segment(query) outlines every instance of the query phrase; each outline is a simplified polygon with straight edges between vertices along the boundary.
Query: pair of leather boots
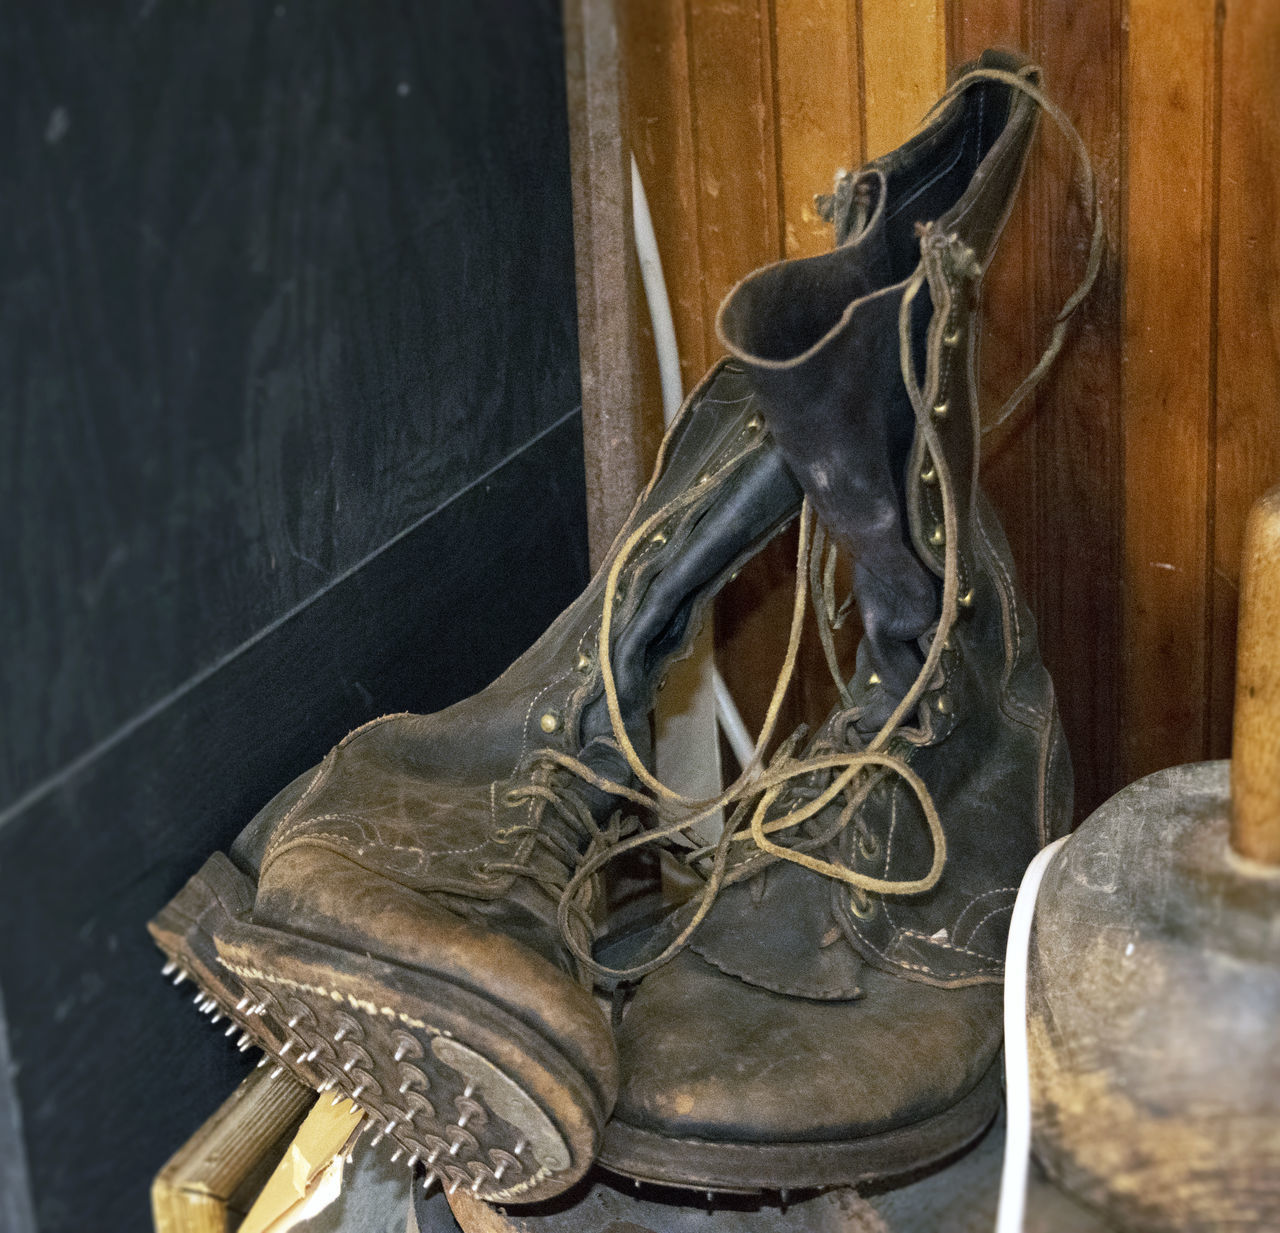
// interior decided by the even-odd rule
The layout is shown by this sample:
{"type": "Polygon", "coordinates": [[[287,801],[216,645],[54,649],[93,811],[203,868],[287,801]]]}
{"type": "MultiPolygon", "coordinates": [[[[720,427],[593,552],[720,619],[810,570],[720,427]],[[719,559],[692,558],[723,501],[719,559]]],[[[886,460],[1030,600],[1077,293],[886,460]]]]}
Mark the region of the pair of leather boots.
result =
{"type": "Polygon", "coordinates": [[[198,1001],[310,1086],[355,1100],[393,1153],[423,1177],[501,1204],[543,1200],[568,1188],[597,1160],[629,1177],[709,1190],[751,1191],[849,1184],[908,1171],[954,1153],[982,1132],[999,1107],[1002,951],[1019,878],[1036,850],[1070,825],[1071,772],[1048,676],[998,519],[978,487],[979,417],[974,378],[979,285],[1014,197],[1041,106],[1037,73],[1013,56],[989,52],[960,76],[923,129],[899,150],[840,180],[828,205],[838,244],[828,255],[774,264],[743,280],[721,306],[719,332],[730,353],[691,395],[663,443],[654,473],[596,578],[526,654],[484,691],[434,715],[390,715],[360,727],[262,809],[226,855],[216,853],[150,925],[176,979],[195,978],[198,1001]],[[832,646],[834,547],[848,550],[863,639],[832,715],[806,743],[801,733],[752,767],[714,803],[677,799],[650,772],[650,710],[666,666],[683,652],[719,587],[797,515],[802,519],[793,655],[810,580],[825,646],[832,646]],[[621,927],[608,916],[608,863],[647,846],[680,872],[689,898],[658,921],[621,927]],[[723,805],[734,806],[718,840],[699,843],[698,822],[723,805]]]}

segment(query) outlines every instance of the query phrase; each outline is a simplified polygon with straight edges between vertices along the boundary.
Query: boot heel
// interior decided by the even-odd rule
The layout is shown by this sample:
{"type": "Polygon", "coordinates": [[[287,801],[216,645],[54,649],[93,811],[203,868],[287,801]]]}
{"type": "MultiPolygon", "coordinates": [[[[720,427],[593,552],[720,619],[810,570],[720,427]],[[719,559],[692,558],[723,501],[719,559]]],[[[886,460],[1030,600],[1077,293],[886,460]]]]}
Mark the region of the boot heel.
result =
{"type": "MultiPolygon", "coordinates": [[[[253,903],[256,885],[221,852],[213,854],[175,897],[148,923],[148,930],[167,958],[164,970],[177,986],[192,978],[198,986],[197,1005],[216,1022],[228,1020],[227,1037],[240,1030],[239,1046],[243,1050],[255,1043],[269,1055],[278,1058],[288,1036],[282,1025],[265,1015],[266,1006],[219,962],[215,938],[228,934],[234,922],[248,915],[253,903]]],[[[320,1081],[319,1071],[303,1062],[291,1068],[311,1088],[320,1081]]]]}
{"type": "Polygon", "coordinates": [[[517,944],[431,909],[419,896],[330,852],[313,848],[274,861],[258,892],[258,920],[234,909],[239,900],[219,887],[201,919],[224,981],[244,990],[251,1006],[263,1008],[250,1029],[258,1037],[260,1024],[278,1033],[270,1052],[296,1068],[300,1058],[314,1087],[353,1099],[365,1112],[377,1139],[388,1138],[393,1155],[454,1191],[461,1187],[490,1202],[531,1201],[557,1193],[595,1157],[616,1092],[616,1057],[607,1023],[588,993],[552,965],[525,951],[523,964],[546,967],[536,979],[503,978],[505,951],[517,944]],[[286,931],[263,919],[262,906],[277,879],[307,886],[310,911],[291,903],[286,931]],[[554,1021],[537,1012],[546,1001],[575,1008],[554,1021]],[[323,907],[331,901],[346,917],[339,923],[327,918],[323,907]]]}

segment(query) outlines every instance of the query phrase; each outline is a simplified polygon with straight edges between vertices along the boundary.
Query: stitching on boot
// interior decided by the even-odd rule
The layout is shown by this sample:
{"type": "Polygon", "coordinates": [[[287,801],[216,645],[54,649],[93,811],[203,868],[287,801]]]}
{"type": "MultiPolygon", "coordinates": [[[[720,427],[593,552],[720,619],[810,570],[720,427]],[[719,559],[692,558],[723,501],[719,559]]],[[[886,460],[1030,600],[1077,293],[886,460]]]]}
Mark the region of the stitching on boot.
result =
{"type": "Polygon", "coordinates": [[[551,1171],[545,1165],[540,1165],[537,1171],[525,1180],[514,1186],[501,1191],[491,1193],[486,1196],[485,1202],[501,1202],[508,1201],[529,1189],[550,1175],[551,1171]]]}
{"type": "MultiPolygon", "coordinates": [[[[992,958],[990,954],[948,941],[941,940],[917,930],[904,929],[899,931],[902,937],[911,937],[927,943],[932,947],[937,947],[941,949],[969,955],[982,960],[989,966],[999,966],[998,961],[992,958]]],[[[962,970],[958,969],[948,972],[939,973],[935,968],[928,968],[928,970],[940,975],[960,975],[964,974],[962,970]]]]}
{"type": "Polygon", "coordinates": [[[219,957],[219,961],[226,969],[242,979],[260,980],[265,983],[311,993],[370,1014],[374,1014],[427,1032],[433,1035],[452,1038],[452,1033],[390,1007],[384,1007],[366,999],[359,998],[352,994],[266,972],[219,957]]]}
{"type": "Polygon", "coordinates": [[[1022,655],[1023,641],[1012,577],[1001,562],[980,519],[976,524],[979,539],[984,549],[983,555],[989,567],[998,574],[1002,584],[996,588],[1000,599],[1002,619],[1006,640],[1012,644],[1012,655],[1006,654],[1000,693],[1000,706],[1011,719],[1035,731],[1039,730],[1046,717],[1042,710],[1017,698],[1009,687],[1014,671],[1022,655]]]}
{"type": "Polygon", "coordinates": [[[995,895],[1016,892],[1017,888],[1012,886],[993,889],[981,893],[971,898],[955,920],[953,932],[958,934],[961,930],[966,917],[982,900],[995,895]]]}
{"type": "MultiPolygon", "coordinates": [[[[995,916],[1007,912],[1012,912],[1013,903],[1005,903],[987,912],[968,934],[965,945],[967,949],[972,949],[975,937],[984,925],[995,916]]],[[[998,957],[990,952],[975,952],[979,953],[987,953],[994,960],[998,960],[998,957]]]]}

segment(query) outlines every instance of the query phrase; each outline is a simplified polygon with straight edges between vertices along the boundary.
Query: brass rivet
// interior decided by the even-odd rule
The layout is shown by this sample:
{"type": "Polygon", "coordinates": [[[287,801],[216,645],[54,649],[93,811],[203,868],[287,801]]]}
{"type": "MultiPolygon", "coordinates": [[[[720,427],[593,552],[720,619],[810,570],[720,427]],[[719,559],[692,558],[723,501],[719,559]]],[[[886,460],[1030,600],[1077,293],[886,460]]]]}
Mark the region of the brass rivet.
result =
{"type": "Polygon", "coordinates": [[[944,400],[937,403],[933,406],[932,411],[934,418],[941,420],[947,416],[949,409],[949,403],[944,400]]]}
{"type": "Polygon", "coordinates": [[[931,462],[921,473],[921,481],[928,485],[935,485],[938,481],[938,477],[936,469],[931,462]]]}
{"type": "Polygon", "coordinates": [[[974,601],[974,590],[971,588],[957,598],[959,605],[965,608],[970,608],[974,601]]]}
{"type": "Polygon", "coordinates": [[[593,662],[590,656],[584,652],[579,651],[575,664],[576,670],[580,673],[585,673],[591,670],[593,662]]]}
{"type": "Polygon", "coordinates": [[[949,714],[952,709],[952,704],[948,695],[944,694],[940,694],[936,700],[936,707],[940,714],[949,714]]]}
{"type": "Polygon", "coordinates": [[[559,716],[553,712],[547,712],[541,715],[539,722],[541,728],[544,733],[551,734],[559,730],[561,721],[559,716]]]}
{"type": "Polygon", "coordinates": [[[750,432],[756,432],[760,430],[763,422],[758,415],[752,415],[746,423],[746,429],[750,432]]]}
{"type": "Polygon", "coordinates": [[[942,546],[945,542],[945,532],[943,524],[937,524],[930,536],[929,543],[935,547],[942,546]]]}
{"type": "Polygon", "coordinates": [[[958,329],[953,329],[943,336],[943,344],[953,348],[959,345],[961,338],[961,334],[958,329]]]}
{"type": "Polygon", "coordinates": [[[867,683],[868,687],[873,687],[881,684],[881,678],[878,673],[872,672],[867,679],[867,683]]]}
{"type": "Polygon", "coordinates": [[[667,535],[661,531],[657,531],[651,538],[650,542],[654,545],[661,546],[667,542],[667,535]]]}

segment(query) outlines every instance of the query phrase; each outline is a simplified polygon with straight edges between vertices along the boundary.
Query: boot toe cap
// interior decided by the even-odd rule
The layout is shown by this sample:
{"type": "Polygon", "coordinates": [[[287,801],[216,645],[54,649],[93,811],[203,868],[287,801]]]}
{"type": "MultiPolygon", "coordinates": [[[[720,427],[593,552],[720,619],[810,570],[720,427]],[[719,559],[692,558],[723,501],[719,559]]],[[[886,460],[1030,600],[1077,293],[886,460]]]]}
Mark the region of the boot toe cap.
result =
{"type": "Polygon", "coordinates": [[[726,975],[688,951],[643,981],[617,1033],[623,1083],[616,1116],[630,1125],[671,1138],[746,1143],[846,1141],[910,1125],[950,1108],[974,1088],[996,1058],[1001,1036],[1001,988],[990,984],[944,989],[865,969],[861,999],[822,1002],[779,995],[726,975]]]}

